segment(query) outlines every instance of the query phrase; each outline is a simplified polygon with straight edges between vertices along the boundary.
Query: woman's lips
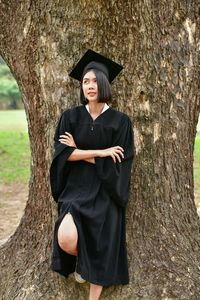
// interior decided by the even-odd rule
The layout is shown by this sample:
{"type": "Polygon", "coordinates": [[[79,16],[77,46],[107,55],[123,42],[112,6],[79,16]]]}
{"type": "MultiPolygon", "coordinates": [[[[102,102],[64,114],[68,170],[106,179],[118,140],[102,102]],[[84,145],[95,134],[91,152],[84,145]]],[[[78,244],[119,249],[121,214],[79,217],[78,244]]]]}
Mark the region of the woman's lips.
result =
{"type": "Polygon", "coordinates": [[[95,92],[91,92],[87,94],[91,96],[93,96],[97,94],[95,92]]]}

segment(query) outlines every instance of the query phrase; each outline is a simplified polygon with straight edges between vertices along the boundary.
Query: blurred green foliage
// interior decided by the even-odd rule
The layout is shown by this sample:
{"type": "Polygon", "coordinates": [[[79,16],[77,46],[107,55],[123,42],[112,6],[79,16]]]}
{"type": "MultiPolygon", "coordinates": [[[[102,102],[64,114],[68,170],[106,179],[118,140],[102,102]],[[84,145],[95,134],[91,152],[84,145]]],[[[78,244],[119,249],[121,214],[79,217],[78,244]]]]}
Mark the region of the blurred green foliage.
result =
{"type": "Polygon", "coordinates": [[[0,59],[0,109],[15,109],[22,108],[23,106],[21,98],[21,94],[18,87],[17,83],[12,74],[9,68],[2,58],[1,56],[0,59]]]}

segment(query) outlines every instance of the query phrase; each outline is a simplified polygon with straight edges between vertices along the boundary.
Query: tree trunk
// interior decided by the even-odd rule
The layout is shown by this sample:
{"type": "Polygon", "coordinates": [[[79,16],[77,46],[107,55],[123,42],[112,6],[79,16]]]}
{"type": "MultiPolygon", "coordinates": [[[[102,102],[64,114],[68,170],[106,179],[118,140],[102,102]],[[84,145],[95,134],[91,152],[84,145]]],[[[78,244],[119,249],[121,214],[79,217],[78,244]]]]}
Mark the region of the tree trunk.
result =
{"type": "Polygon", "coordinates": [[[194,202],[193,175],[193,152],[197,121],[200,108],[198,93],[198,46],[199,28],[198,3],[194,0],[133,1],[129,0],[104,1],[84,0],[40,0],[14,1],[0,0],[0,53],[10,68],[20,88],[27,115],[32,155],[29,197],[23,218],[15,233],[1,249],[0,262],[1,273],[0,286],[0,294],[3,300],[22,299],[34,300],[67,299],[87,299],[89,284],[78,285],[70,275],[67,280],[50,270],[50,263],[52,248],[53,225],[56,218],[56,206],[50,195],[49,180],[49,169],[53,147],[53,135],[59,116],[64,109],[79,104],[78,94],[79,86],[67,74],[88,48],[95,50],[122,64],[125,68],[113,85],[115,100],[113,105],[130,116],[133,122],[135,135],[135,157],[130,198],[127,213],[127,237],[130,280],[130,285],[105,288],[101,299],[199,299],[200,259],[199,219],[194,202]]]}

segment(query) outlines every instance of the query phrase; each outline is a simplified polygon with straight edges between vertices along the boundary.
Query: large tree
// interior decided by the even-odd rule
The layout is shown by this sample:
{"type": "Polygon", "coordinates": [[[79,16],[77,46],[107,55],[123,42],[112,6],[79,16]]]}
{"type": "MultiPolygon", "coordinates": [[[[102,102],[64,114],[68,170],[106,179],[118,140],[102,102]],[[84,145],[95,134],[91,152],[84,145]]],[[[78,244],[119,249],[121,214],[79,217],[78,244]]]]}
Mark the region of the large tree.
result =
{"type": "Polygon", "coordinates": [[[197,0],[163,0],[159,1],[147,0],[101,0],[26,0],[0,0],[0,53],[10,68],[20,88],[27,116],[32,153],[29,197],[23,218],[15,233],[1,249],[0,262],[0,294],[4,300],[19,299],[38,300],[63,299],[87,299],[88,285],[79,285],[70,277],[66,280],[50,270],[53,224],[56,218],[56,207],[50,195],[49,180],[49,168],[52,152],[54,130],[60,114],[65,109],[78,104],[78,85],[69,78],[68,73],[86,50],[91,48],[122,64],[125,68],[113,86],[115,98],[113,105],[130,116],[133,122],[135,137],[135,153],[130,200],[127,211],[127,237],[130,278],[130,285],[106,288],[102,295],[103,299],[199,299],[200,259],[200,250],[199,219],[194,202],[193,177],[193,152],[197,121],[200,108],[198,93],[198,67],[199,21],[197,0]]]}

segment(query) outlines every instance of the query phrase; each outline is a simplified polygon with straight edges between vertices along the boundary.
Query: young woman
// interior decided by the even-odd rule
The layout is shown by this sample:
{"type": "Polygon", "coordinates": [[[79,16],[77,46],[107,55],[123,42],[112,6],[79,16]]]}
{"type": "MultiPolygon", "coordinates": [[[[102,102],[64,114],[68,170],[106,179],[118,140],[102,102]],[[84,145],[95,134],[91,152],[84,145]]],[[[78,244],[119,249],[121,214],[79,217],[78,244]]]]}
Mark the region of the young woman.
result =
{"type": "Polygon", "coordinates": [[[80,98],[83,105],[66,110],[61,117],[55,133],[55,151],[50,171],[52,194],[54,198],[58,203],[58,212],[59,216],[55,224],[54,239],[54,245],[51,268],[65,276],[75,272],[75,278],[80,282],[87,280],[90,284],[90,291],[89,300],[99,299],[103,286],[125,284],[129,282],[126,250],[125,229],[125,210],[129,195],[131,168],[133,157],[133,134],[131,122],[127,115],[114,109],[106,104],[112,100],[111,82],[121,70],[122,66],[89,49],[69,75],[81,82],[80,98]]]}

